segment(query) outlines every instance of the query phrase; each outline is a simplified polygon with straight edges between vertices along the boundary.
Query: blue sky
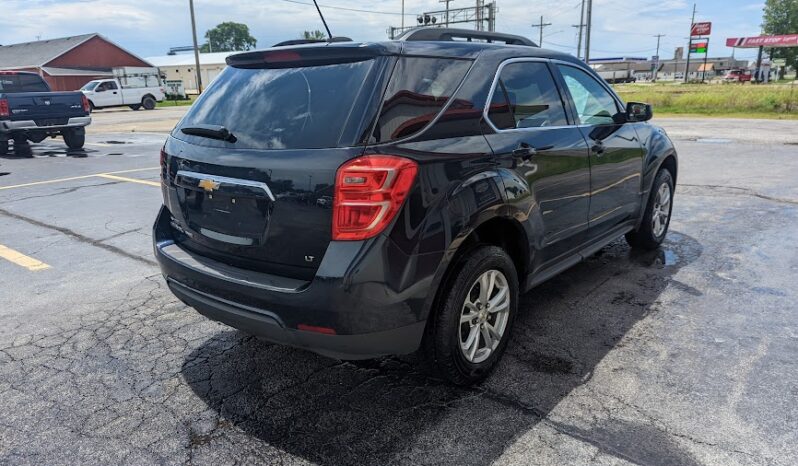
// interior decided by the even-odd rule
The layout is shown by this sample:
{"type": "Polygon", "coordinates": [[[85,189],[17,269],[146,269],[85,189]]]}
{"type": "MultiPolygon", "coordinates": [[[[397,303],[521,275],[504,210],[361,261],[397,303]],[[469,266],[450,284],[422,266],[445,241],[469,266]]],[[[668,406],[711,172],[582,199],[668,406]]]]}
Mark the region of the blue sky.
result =
{"type": "MultiPolygon", "coordinates": [[[[5,44],[93,32],[98,32],[141,56],[164,55],[170,46],[191,45],[188,0],[0,0],[0,44],[5,44]]],[[[655,34],[667,34],[662,40],[661,56],[672,56],[675,46],[686,44],[693,0],[594,0],[593,57],[654,55],[656,44],[655,34]]],[[[314,8],[284,0],[195,0],[199,35],[220,22],[230,20],[248,24],[260,47],[299,36],[304,29],[323,29],[314,8]]],[[[576,29],[570,26],[579,22],[579,0],[498,0],[497,30],[530,36],[537,41],[538,31],[530,27],[542,14],[546,22],[555,23],[545,29],[544,46],[574,53],[576,44],[576,29]]],[[[388,26],[400,24],[401,0],[320,0],[333,33],[359,40],[385,40],[388,26]],[[324,5],[376,11],[369,13],[328,8],[324,5]]],[[[760,28],[764,0],[698,0],[697,20],[714,22],[710,52],[711,56],[730,55],[732,50],[725,47],[726,37],[758,35],[760,28]]],[[[435,0],[405,0],[406,23],[410,24],[419,12],[441,9],[442,5],[435,0]]],[[[474,0],[452,0],[451,8],[474,5],[474,0]]],[[[739,50],[736,55],[742,58],[755,58],[755,50],[739,50]]]]}

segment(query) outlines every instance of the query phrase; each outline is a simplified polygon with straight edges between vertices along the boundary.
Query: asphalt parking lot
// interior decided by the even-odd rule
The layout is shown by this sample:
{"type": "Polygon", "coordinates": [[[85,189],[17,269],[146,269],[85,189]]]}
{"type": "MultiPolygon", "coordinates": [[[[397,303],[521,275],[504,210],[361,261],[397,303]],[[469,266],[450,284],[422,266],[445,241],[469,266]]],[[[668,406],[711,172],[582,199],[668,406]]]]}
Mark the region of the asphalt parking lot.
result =
{"type": "Polygon", "coordinates": [[[729,120],[661,120],[680,150],[680,171],[670,235],[661,251],[634,254],[621,239],[578,266],[524,295],[513,338],[500,368],[486,383],[469,389],[454,388],[420,374],[408,357],[352,363],[328,359],[307,352],[271,345],[204,318],[175,299],[166,288],[151,253],[150,228],[161,202],[158,180],[158,150],[180,109],[96,112],[84,151],[68,152],[59,140],[49,140],[0,161],[0,260],[0,464],[226,464],[239,463],[351,465],[372,464],[797,464],[798,452],[798,122],[729,120]]]}

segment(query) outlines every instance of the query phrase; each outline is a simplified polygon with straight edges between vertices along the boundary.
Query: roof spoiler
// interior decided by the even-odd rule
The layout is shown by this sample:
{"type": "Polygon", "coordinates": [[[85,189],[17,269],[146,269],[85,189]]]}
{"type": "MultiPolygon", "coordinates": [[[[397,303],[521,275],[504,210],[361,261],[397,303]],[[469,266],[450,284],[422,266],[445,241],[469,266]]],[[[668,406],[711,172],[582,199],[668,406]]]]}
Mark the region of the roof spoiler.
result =
{"type": "Polygon", "coordinates": [[[310,47],[274,48],[258,51],[244,52],[228,56],[225,61],[230,67],[248,69],[272,69],[306,67],[358,62],[368,60],[384,54],[383,49],[374,47],[362,47],[310,47]]]}
{"type": "Polygon", "coordinates": [[[272,47],[277,47],[298,45],[320,43],[348,42],[352,42],[352,39],[348,37],[339,36],[328,39],[299,39],[289,40],[283,41],[273,45],[272,47]]]}
{"type": "Polygon", "coordinates": [[[539,47],[536,43],[525,37],[517,35],[485,31],[479,31],[463,29],[432,27],[421,27],[409,30],[400,36],[397,40],[406,41],[455,41],[501,43],[508,45],[520,45],[524,46],[539,47]]]}

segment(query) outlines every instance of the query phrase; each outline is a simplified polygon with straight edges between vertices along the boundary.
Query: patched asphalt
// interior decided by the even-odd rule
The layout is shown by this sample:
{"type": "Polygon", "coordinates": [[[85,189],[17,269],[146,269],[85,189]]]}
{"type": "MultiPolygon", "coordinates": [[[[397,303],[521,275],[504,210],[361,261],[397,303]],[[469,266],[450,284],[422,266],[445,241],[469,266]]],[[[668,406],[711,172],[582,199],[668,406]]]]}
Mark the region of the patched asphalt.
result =
{"type": "Polygon", "coordinates": [[[798,149],[782,122],[758,122],[755,134],[779,133],[769,141],[747,137],[750,122],[700,120],[671,123],[681,163],[670,235],[661,250],[645,254],[631,251],[622,239],[522,297],[521,311],[503,362],[490,380],[473,388],[455,388],[420,373],[411,356],[350,363],[270,344],[204,318],[175,299],[167,289],[152,256],[150,229],[160,203],[157,164],[163,133],[91,132],[85,152],[69,152],[55,139],[0,159],[0,211],[0,244],[50,266],[33,271],[0,257],[0,464],[321,464],[325,465],[442,464],[784,464],[798,464],[798,181],[798,149]]]}

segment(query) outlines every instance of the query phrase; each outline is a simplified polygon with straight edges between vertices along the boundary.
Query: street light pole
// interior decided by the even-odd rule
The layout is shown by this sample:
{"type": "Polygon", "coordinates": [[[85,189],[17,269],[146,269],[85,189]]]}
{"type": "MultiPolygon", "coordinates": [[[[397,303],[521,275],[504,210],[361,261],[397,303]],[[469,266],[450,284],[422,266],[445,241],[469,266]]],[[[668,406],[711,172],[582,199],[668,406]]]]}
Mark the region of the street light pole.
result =
{"type": "Polygon", "coordinates": [[[193,41],[195,60],[196,73],[197,83],[197,88],[198,94],[202,94],[202,86],[200,64],[198,43],[197,41],[196,26],[194,10],[193,0],[189,0],[190,14],[191,18],[193,41]]]}
{"type": "Polygon", "coordinates": [[[689,36],[688,41],[687,55],[686,66],[684,74],[684,82],[688,84],[689,76],[689,69],[691,54],[691,49],[693,41],[692,38],[692,27],[694,23],[695,25],[696,4],[694,3],[689,36]]]}

